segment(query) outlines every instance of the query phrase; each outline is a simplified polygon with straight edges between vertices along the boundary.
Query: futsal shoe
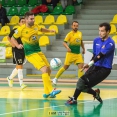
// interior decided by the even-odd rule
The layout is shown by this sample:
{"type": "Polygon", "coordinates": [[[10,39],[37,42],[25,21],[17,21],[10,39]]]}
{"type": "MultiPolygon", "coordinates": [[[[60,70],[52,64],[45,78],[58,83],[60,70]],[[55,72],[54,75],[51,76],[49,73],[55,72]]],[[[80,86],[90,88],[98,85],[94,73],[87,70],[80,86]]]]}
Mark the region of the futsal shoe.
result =
{"type": "Polygon", "coordinates": [[[96,98],[100,103],[104,103],[103,102],[100,96],[100,89],[96,89],[95,92],[96,92],[96,96],[93,96],[95,101],[96,98]]]}
{"type": "Polygon", "coordinates": [[[74,100],[74,97],[69,97],[69,100],[64,104],[67,105],[76,105],[77,104],[77,100],[74,100]]]}
{"type": "Polygon", "coordinates": [[[58,85],[57,84],[58,79],[56,78],[55,78],[52,80],[54,85],[58,85]]]}
{"type": "Polygon", "coordinates": [[[55,98],[57,94],[58,94],[62,91],[60,90],[58,90],[54,89],[50,94],[49,98],[50,97],[51,98],[55,98]]]}
{"type": "Polygon", "coordinates": [[[8,75],[7,79],[9,86],[9,87],[13,87],[13,80],[8,78],[10,77],[8,75]]]}
{"type": "Polygon", "coordinates": [[[43,94],[43,98],[48,98],[50,95],[51,94],[43,94]]]}
{"type": "Polygon", "coordinates": [[[21,87],[22,90],[26,88],[28,86],[24,84],[22,84],[21,87]]]}

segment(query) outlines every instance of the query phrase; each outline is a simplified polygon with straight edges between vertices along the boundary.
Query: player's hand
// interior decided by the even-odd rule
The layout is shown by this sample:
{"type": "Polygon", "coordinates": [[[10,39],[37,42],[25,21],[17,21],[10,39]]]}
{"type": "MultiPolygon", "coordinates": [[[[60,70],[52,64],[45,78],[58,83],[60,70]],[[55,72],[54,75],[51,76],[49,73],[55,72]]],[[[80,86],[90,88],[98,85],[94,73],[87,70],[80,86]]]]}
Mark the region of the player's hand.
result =
{"type": "Polygon", "coordinates": [[[87,68],[89,68],[89,65],[87,64],[85,64],[81,70],[82,71],[87,68]]]}
{"type": "Polygon", "coordinates": [[[17,47],[18,49],[22,49],[23,47],[22,43],[21,45],[20,43],[17,47]]]}
{"type": "Polygon", "coordinates": [[[71,52],[71,49],[69,48],[67,48],[67,52],[71,52]]]}
{"type": "Polygon", "coordinates": [[[85,50],[84,51],[83,49],[82,54],[85,54],[85,50]]]}
{"type": "Polygon", "coordinates": [[[54,30],[50,30],[51,33],[56,33],[56,31],[54,30]]]}

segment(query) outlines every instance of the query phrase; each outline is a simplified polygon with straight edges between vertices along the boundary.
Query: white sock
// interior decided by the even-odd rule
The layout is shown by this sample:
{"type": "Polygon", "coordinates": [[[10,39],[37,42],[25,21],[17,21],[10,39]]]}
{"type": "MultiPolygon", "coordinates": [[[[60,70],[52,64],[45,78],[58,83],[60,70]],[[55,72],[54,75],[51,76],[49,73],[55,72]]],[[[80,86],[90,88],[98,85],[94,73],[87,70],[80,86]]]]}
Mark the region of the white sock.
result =
{"type": "Polygon", "coordinates": [[[10,76],[9,75],[9,79],[13,79],[18,73],[18,70],[15,68],[12,72],[10,76]]]}
{"type": "Polygon", "coordinates": [[[20,87],[23,83],[23,69],[18,69],[18,77],[20,85],[20,87]]]}

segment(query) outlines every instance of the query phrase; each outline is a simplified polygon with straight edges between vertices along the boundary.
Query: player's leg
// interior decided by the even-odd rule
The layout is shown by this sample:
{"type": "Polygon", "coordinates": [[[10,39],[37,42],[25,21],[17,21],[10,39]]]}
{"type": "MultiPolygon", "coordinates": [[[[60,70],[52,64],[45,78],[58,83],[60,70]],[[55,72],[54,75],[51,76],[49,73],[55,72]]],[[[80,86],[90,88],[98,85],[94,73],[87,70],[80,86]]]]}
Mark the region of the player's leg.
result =
{"type": "Polygon", "coordinates": [[[76,54],[75,56],[74,54],[74,58],[76,58],[75,64],[78,66],[78,78],[79,78],[84,75],[84,72],[80,70],[83,68],[84,63],[83,58],[81,54],[76,54]]]}
{"type": "Polygon", "coordinates": [[[9,87],[13,87],[13,78],[18,74],[18,70],[15,68],[14,70],[13,68],[12,74],[11,72],[10,76],[7,77],[8,82],[9,86],[9,87]]]}
{"type": "MultiPolygon", "coordinates": [[[[86,83],[88,87],[92,87],[96,85],[105,79],[110,73],[110,69],[104,68],[99,67],[91,66],[87,72],[86,71],[86,75],[83,76],[86,76],[81,78],[86,82],[86,83]]],[[[94,99],[96,98],[101,104],[102,102],[102,100],[100,96],[100,89],[93,90],[92,88],[86,88],[84,91],[88,93],[93,95],[94,99]]]]}
{"type": "Polygon", "coordinates": [[[78,78],[82,77],[84,75],[84,71],[81,71],[83,67],[84,64],[83,63],[79,63],[78,66],[78,78]]]}
{"type": "Polygon", "coordinates": [[[18,77],[21,88],[22,89],[26,88],[28,86],[24,84],[23,81],[23,64],[25,56],[24,51],[22,50],[16,50],[15,56],[16,62],[17,63],[16,67],[18,71],[18,77]]]}
{"type": "Polygon", "coordinates": [[[44,98],[46,94],[46,99],[51,93],[52,92],[54,91],[55,93],[53,94],[55,95],[51,95],[54,97],[56,97],[54,96],[62,91],[58,90],[56,92],[54,90],[52,86],[50,78],[48,69],[49,65],[49,62],[47,66],[46,63],[47,65],[46,61],[45,63],[46,57],[44,57],[44,54],[42,52],[38,52],[40,53],[37,53],[30,55],[26,57],[29,62],[34,65],[34,67],[42,72],[42,76],[44,87],[44,98]]]}
{"type": "MultiPolygon", "coordinates": [[[[18,73],[18,72],[17,68],[14,68],[11,74],[9,74],[11,75],[7,77],[8,82],[9,86],[9,87],[13,87],[13,79],[18,73]]],[[[15,53],[14,48],[12,48],[13,60],[13,64],[16,64],[15,57],[15,53]]]]}
{"type": "Polygon", "coordinates": [[[28,86],[24,84],[23,79],[23,65],[17,65],[16,68],[17,66],[18,74],[18,78],[20,85],[21,89],[23,89],[27,87],[28,86]]]}
{"type": "Polygon", "coordinates": [[[59,77],[63,74],[63,72],[69,68],[71,62],[72,54],[67,52],[66,54],[65,63],[64,61],[64,66],[61,68],[59,70],[55,76],[55,78],[53,80],[53,84],[57,84],[57,81],[59,77]]]}
{"type": "Polygon", "coordinates": [[[66,102],[68,104],[76,104],[77,102],[76,101],[81,92],[86,92],[93,95],[96,99],[102,103],[100,96],[100,90],[95,91],[92,89],[88,87],[90,87],[94,86],[101,81],[102,81],[102,78],[105,77],[107,77],[107,72],[108,72],[108,71],[104,74],[106,74],[105,76],[103,74],[103,70],[102,72],[99,76],[99,72],[100,70],[94,68],[96,67],[92,66],[91,66],[85,74],[78,80],[75,91],[74,90],[74,94],[72,98],[71,96],[70,98],[71,99],[66,102]],[[101,80],[100,78],[101,76],[101,80]]]}
{"type": "Polygon", "coordinates": [[[53,84],[57,84],[58,79],[63,73],[65,71],[69,68],[70,65],[65,65],[61,68],[60,68],[55,77],[53,80],[53,84]]]}
{"type": "Polygon", "coordinates": [[[72,97],[68,97],[70,98],[66,103],[66,104],[71,105],[77,104],[77,99],[82,91],[85,89],[85,84],[84,80],[81,79],[83,78],[80,78],[77,83],[76,88],[72,97]]]}
{"type": "MultiPolygon", "coordinates": [[[[41,73],[48,73],[49,77],[46,76],[46,80],[45,78],[44,81],[46,84],[47,89],[48,87],[49,93],[51,90],[50,97],[54,98],[56,94],[60,93],[61,91],[62,90],[57,90],[53,89],[50,78],[50,66],[48,61],[44,54],[40,52],[39,54],[42,59],[46,65],[48,67],[44,67],[44,71],[41,73]]],[[[41,70],[42,72],[42,67],[41,70]]],[[[43,96],[44,96],[44,95],[43,94],[43,96]]]]}

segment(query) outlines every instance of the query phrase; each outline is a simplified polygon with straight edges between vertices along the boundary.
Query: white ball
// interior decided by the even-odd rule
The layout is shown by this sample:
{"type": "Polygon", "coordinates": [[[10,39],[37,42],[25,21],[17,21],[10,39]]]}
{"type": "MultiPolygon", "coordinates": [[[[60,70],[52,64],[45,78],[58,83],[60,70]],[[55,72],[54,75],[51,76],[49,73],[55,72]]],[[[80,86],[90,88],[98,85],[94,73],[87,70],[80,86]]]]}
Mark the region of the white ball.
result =
{"type": "Polygon", "coordinates": [[[50,65],[52,69],[56,70],[60,68],[62,64],[61,60],[58,58],[54,58],[50,61],[50,65]]]}

